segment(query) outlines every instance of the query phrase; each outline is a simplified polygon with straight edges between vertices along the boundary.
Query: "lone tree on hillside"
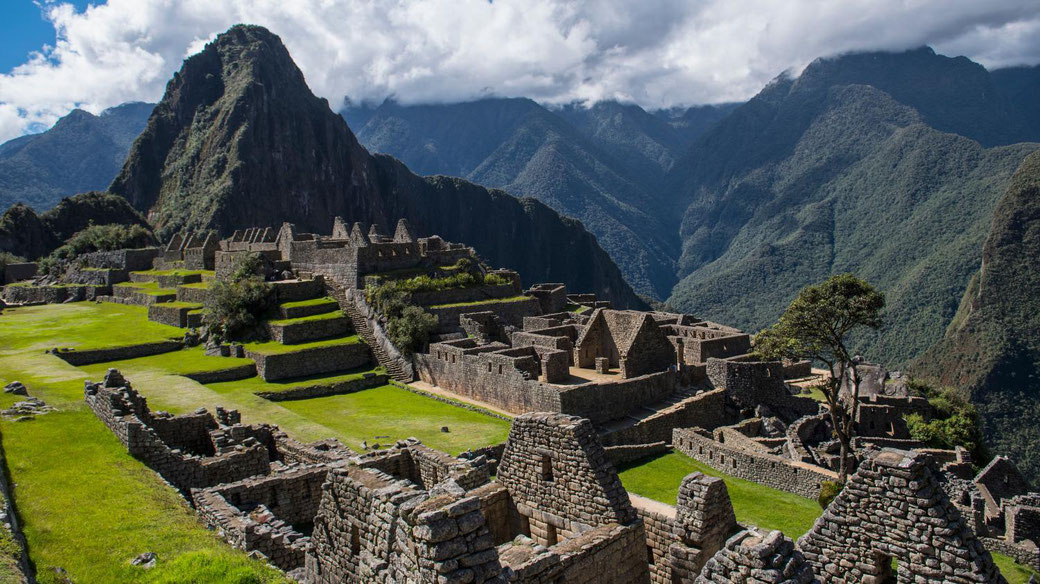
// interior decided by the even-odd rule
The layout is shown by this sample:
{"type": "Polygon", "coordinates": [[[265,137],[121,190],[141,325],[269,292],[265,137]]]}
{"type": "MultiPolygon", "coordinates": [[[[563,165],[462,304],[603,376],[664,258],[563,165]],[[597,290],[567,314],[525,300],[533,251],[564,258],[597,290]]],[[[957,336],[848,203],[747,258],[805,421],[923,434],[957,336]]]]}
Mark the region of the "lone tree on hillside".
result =
{"type": "Polygon", "coordinates": [[[851,274],[834,275],[822,283],[804,288],[786,310],[777,323],[759,333],[755,338],[755,351],[766,358],[809,359],[825,363],[832,374],[822,388],[828,406],[835,434],[840,444],[839,482],[844,483],[848,475],[859,400],[860,375],[855,365],[859,359],[851,354],[847,345],[849,335],[858,328],[878,328],[881,323],[880,312],[885,303],[884,295],[866,282],[851,274]],[[841,395],[842,380],[848,378],[852,381],[851,395],[841,395]]]}

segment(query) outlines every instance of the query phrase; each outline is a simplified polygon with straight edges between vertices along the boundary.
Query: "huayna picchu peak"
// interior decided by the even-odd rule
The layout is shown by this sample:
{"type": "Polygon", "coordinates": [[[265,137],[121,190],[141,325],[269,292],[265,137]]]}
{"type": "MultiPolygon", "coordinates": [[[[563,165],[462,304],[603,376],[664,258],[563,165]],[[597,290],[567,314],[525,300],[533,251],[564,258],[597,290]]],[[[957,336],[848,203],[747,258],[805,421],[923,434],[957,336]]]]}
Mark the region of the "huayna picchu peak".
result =
{"type": "Polygon", "coordinates": [[[329,217],[341,216],[390,228],[396,217],[407,217],[417,228],[474,244],[491,262],[516,269],[526,278],[559,281],[580,289],[593,290],[621,306],[644,306],[611,260],[584,227],[534,200],[516,198],[457,179],[445,177],[420,178],[391,157],[370,155],[358,142],[342,117],[332,111],[327,100],[314,96],[279,38],[262,27],[239,25],[220,35],[201,52],[188,58],[170,83],[109,191],[124,196],[146,216],[163,238],[182,229],[214,229],[225,235],[238,228],[259,225],[279,226],[285,220],[312,232],[326,227],[329,217]]]}

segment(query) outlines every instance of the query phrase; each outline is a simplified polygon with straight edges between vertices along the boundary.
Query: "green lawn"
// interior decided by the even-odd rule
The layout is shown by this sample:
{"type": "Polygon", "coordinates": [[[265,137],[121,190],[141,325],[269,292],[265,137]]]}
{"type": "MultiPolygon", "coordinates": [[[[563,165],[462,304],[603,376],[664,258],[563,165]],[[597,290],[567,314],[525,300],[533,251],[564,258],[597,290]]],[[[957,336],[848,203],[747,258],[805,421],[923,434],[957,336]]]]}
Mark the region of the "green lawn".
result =
{"type": "Polygon", "coordinates": [[[335,300],[328,297],[319,298],[297,301],[280,303],[279,306],[286,308],[293,308],[297,307],[321,305],[335,303],[335,300]]]}
{"type": "Polygon", "coordinates": [[[796,539],[808,531],[822,510],[816,501],[721,473],[710,467],[679,453],[668,453],[633,466],[627,466],[619,473],[623,484],[631,492],[672,505],[676,504],[678,489],[683,478],[691,472],[698,471],[710,476],[720,477],[725,481],[738,521],[755,525],[767,529],[779,529],[792,539],[796,539]]]}
{"type": "MultiPolygon", "coordinates": [[[[197,521],[189,505],[152,471],[128,455],[114,435],[90,412],[82,398],[84,373],[52,355],[33,353],[0,357],[0,385],[17,378],[27,385],[31,393],[61,410],[26,422],[1,421],[3,445],[15,490],[14,495],[40,583],[59,582],[55,568],[63,568],[74,582],[284,582],[279,574],[260,562],[249,560],[243,552],[233,550],[197,521]],[[157,568],[147,571],[130,566],[128,561],[147,550],[158,554],[157,568]]],[[[0,405],[7,406],[19,397],[0,394],[0,405]]]]}
{"type": "Polygon", "coordinates": [[[395,386],[387,385],[355,393],[307,400],[279,402],[287,409],[335,431],[335,436],[352,448],[359,449],[362,441],[367,440],[370,445],[377,442],[384,445],[396,440],[414,436],[428,446],[454,455],[469,449],[503,442],[508,436],[510,423],[499,419],[420,396],[395,386]],[[442,425],[450,428],[448,433],[440,432],[442,425]]]}
{"type": "Polygon", "coordinates": [[[208,384],[208,387],[219,393],[255,392],[276,392],[287,391],[294,388],[323,384],[328,384],[359,379],[366,373],[370,372],[380,374],[386,373],[381,366],[373,369],[361,369],[343,373],[328,375],[320,375],[277,381],[265,381],[259,376],[233,381],[208,384]]]}
{"type": "Polygon", "coordinates": [[[270,341],[259,343],[248,343],[244,345],[247,350],[266,355],[298,352],[307,349],[337,345],[355,344],[360,342],[359,336],[355,335],[348,336],[290,345],[284,345],[275,341],[270,341]]]}
{"type": "Polygon", "coordinates": [[[280,319],[266,320],[267,323],[279,325],[284,325],[310,321],[333,319],[338,318],[342,318],[345,316],[343,312],[338,310],[331,312],[307,316],[287,319],[280,319]]]}
{"type": "Polygon", "coordinates": [[[253,359],[244,358],[206,356],[204,347],[199,346],[156,355],[119,361],[91,364],[80,368],[95,378],[99,378],[104,375],[108,368],[116,368],[127,375],[137,372],[146,372],[176,374],[181,375],[224,370],[246,365],[254,365],[253,359]]]}
{"type": "Polygon", "coordinates": [[[433,309],[448,308],[464,306],[473,306],[490,304],[514,302],[524,300],[531,297],[523,295],[520,295],[511,297],[496,299],[488,299],[466,302],[450,303],[430,306],[429,308],[433,309]]]}
{"type": "Polygon", "coordinates": [[[192,275],[215,276],[215,271],[211,270],[192,270],[182,269],[160,270],[156,270],[137,271],[132,273],[156,276],[181,276],[192,275]]]}
{"type": "MultiPolygon", "coordinates": [[[[623,484],[629,491],[671,505],[676,505],[678,490],[683,478],[691,472],[699,471],[707,475],[722,478],[726,484],[738,521],[767,529],[779,529],[786,535],[795,540],[811,529],[816,518],[823,512],[816,501],[727,475],[682,454],[673,452],[623,467],[619,474],[623,484]]],[[[993,553],[994,561],[1010,584],[1026,584],[1033,571],[1016,563],[1010,557],[993,553]]]]}
{"type": "Polygon", "coordinates": [[[55,347],[75,347],[80,349],[118,347],[183,337],[184,331],[178,328],[153,322],[147,320],[147,307],[109,303],[76,302],[67,304],[9,308],[0,315],[0,354],[26,350],[40,351],[55,347]]]}

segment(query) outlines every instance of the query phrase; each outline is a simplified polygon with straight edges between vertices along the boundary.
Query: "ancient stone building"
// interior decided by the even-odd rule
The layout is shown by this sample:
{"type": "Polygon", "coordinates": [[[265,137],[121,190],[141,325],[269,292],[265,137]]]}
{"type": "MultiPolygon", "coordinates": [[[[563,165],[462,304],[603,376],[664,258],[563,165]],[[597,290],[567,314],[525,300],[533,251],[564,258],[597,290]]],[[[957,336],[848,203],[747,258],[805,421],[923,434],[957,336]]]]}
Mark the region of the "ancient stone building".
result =
{"type": "Polygon", "coordinates": [[[886,449],[862,462],[840,493],[817,521],[812,530],[798,540],[798,546],[822,583],[882,583],[890,580],[893,560],[898,561],[898,582],[1005,582],[992,560],[989,553],[942,489],[933,460],[923,453],[886,449]]]}
{"type": "Polygon", "coordinates": [[[408,476],[393,473],[408,467],[383,456],[380,464],[361,463],[329,473],[312,538],[314,546],[306,561],[306,582],[587,582],[624,583],[647,582],[648,574],[644,529],[588,421],[556,414],[529,414],[515,419],[494,483],[488,483],[486,474],[463,479],[459,472],[449,472],[436,484],[420,470],[408,476]]]}
{"type": "Polygon", "coordinates": [[[196,232],[186,232],[174,234],[164,248],[162,254],[157,260],[156,268],[163,269],[181,268],[191,270],[213,270],[215,265],[215,253],[220,247],[219,239],[214,231],[200,231],[196,232]]]}

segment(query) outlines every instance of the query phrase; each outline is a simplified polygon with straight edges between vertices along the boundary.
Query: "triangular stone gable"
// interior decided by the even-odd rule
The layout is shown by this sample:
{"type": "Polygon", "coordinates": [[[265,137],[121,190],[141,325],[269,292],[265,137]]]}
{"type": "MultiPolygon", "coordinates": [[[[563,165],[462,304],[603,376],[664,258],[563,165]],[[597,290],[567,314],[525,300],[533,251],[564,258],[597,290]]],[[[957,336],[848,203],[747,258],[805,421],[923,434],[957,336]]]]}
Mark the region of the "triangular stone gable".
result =
{"type": "Polygon", "coordinates": [[[1006,583],[988,553],[940,485],[934,460],[924,453],[885,449],[862,463],[856,472],[808,533],[797,543],[822,583],[877,584],[890,581],[892,560],[898,563],[898,583],[1006,583]]]}
{"type": "Polygon", "coordinates": [[[593,527],[611,523],[630,524],[636,516],[627,494],[590,421],[586,419],[557,413],[527,413],[514,419],[498,471],[497,481],[507,488],[512,499],[523,515],[535,514],[549,522],[564,520],[568,528],[593,527]]]}

